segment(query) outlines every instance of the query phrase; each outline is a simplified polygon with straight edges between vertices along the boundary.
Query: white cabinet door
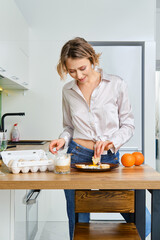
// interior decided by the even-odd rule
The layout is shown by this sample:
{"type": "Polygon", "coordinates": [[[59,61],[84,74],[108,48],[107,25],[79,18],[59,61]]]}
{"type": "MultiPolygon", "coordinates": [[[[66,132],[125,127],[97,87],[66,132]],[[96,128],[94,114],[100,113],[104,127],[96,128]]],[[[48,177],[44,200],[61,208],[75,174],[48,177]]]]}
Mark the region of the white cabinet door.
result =
{"type": "Polygon", "coordinates": [[[17,52],[18,57],[17,55],[18,63],[18,65],[16,65],[17,69],[17,72],[19,76],[20,80],[20,81],[22,85],[23,86],[27,88],[29,87],[29,59],[27,55],[19,48],[18,47],[17,52]]]}
{"type": "Polygon", "coordinates": [[[11,224],[10,213],[11,209],[10,194],[10,190],[0,190],[0,227],[1,225],[0,234],[0,239],[3,240],[10,240],[11,234],[11,224]]]}
{"type": "Polygon", "coordinates": [[[7,77],[8,76],[10,75],[9,71],[7,71],[8,67],[8,63],[10,54],[10,50],[8,46],[8,43],[6,42],[0,42],[0,74],[1,74],[7,77]]]}
{"type": "Polygon", "coordinates": [[[14,240],[25,240],[26,238],[26,205],[24,199],[25,201],[26,194],[26,190],[15,190],[14,205],[15,209],[14,210],[15,215],[14,216],[14,240]]]}
{"type": "Polygon", "coordinates": [[[7,47],[11,48],[10,49],[10,54],[9,58],[7,62],[8,62],[8,68],[10,72],[10,76],[9,76],[12,81],[17,83],[23,85],[27,86],[28,84],[28,58],[22,50],[16,46],[11,45],[7,47]]]}
{"type": "Polygon", "coordinates": [[[40,194],[39,200],[38,202],[39,208],[38,213],[39,211],[38,217],[39,215],[39,221],[43,221],[41,222],[48,221],[67,221],[66,206],[66,202],[63,190],[42,190],[40,194]]]}
{"type": "Polygon", "coordinates": [[[17,6],[16,1],[10,0],[5,0],[7,1],[1,0],[0,3],[0,31],[1,29],[0,36],[0,41],[8,41],[13,42],[25,52],[28,54],[28,46],[29,32],[29,28],[27,23],[25,19],[17,6]]]}
{"type": "Polygon", "coordinates": [[[29,28],[23,16],[17,6],[15,2],[11,0],[1,1],[0,8],[0,30],[1,28],[0,40],[0,87],[7,89],[28,89],[28,57],[29,35],[29,28]]]}
{"type": "Polygon", "coordinates": [[[4,88],[5,89],[27,89],[29,81],[28,80],[28,58],[22,50],[15,45],[9,42],[0,42],[0,75],[4,77],[4,78],[0,77],[0,86],[4,88]]]}

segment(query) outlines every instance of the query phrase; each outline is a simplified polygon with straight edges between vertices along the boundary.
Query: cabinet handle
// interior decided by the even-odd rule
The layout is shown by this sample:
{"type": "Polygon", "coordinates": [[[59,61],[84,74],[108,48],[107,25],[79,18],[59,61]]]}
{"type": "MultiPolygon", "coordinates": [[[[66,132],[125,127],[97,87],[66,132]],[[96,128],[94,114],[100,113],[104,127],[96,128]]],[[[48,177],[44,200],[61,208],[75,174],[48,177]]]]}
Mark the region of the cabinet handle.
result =
{"type": "Polygon", "coordinates": [[[25,82],[21,83],[24,85],[28,85],[29,84],[25,82]]]}
{"type": "Polygon", "coordinates": [[[1,67],[0,68],[0,72],[5,72],[6,70],[1,67]]]}
{"type": "Polygon", "coordinates": [[[25,204],[28,205],[28,204],[32,204],[36,203],[36,201],[38,197],[38,195],[39,195],[41,190],[37,189],[39,190],[34,190],[30,192],[27,196],[25,204]]]}
{"type": "Polygon", "coordinates": [[[10,77],[14,80],[19,80],[19,78],[15,76],[10,77]]]}

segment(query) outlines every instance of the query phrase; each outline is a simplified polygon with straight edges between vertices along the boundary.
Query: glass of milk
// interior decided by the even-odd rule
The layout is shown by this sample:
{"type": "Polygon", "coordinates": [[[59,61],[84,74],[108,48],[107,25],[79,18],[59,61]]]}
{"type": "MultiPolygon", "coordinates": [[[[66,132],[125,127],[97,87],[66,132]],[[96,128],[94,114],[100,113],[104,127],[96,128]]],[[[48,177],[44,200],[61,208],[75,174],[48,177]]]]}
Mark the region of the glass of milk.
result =
{"type": "Polygon", "coordinates": [[[71,165],[71,155],[69,154],[60,153],[56,155],[54,161],[54,172],[57,174],[66,174],[70,173],[71,165]]]}

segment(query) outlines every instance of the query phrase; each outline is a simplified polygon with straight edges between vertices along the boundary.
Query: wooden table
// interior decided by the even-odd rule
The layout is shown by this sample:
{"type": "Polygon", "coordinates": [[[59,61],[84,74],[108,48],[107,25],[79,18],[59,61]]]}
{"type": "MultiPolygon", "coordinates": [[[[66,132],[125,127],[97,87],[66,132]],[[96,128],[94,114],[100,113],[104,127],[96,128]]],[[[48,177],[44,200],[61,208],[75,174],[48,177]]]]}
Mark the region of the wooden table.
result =
{"type": "Polygon", "coordinates": [[[160,238],[160,228],[158,227],[160,220],[160,174],[150,167],[146,165],[136,166],[128,168],[120,166],[112,171],[106,172],[97,172],[93,173],[89,172],[82,172],[72,169],[71,174],[62,175],[58,175],[51,172],[38,173],[16,174],[11,174],[5,166],[2,166],[0,170],[5,174],[0,176],[0,189],[113,189],[117,190],[128,189],[135,189],[136,197],[136,205],[135,222],[140,235],[142,239],[145,239],[145,190],[147,189],[151,194],[151,204],[152,226],[152,231],[151,236],[152,240],[156,240],[160,238]]]}

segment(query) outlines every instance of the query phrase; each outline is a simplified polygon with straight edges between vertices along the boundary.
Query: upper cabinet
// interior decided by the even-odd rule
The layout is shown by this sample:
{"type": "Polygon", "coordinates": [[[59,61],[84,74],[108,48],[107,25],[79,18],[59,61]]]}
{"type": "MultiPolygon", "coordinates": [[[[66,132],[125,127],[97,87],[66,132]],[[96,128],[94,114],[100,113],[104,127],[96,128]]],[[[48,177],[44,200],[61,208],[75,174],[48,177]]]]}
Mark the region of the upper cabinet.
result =
{"type": "Polygon", "coordinates": [[[29,43],[29,28],[23,16],[16,5],[14,0],[0,0],[0,27],[1,31],[0,38],[0,86],[4,89],[28,89],[29,87],[28,71],[29,59],[29,53],[28,49],[29,43]]]}
{"type": "Polygon", "coordinates": [[[28,79],[28,57],[19,47],[12,43],[8,42],[0,42],[0,86],[5,89],[11,89],[9,88],[16,89],[28,89],[29,84],[28,79]]]}

